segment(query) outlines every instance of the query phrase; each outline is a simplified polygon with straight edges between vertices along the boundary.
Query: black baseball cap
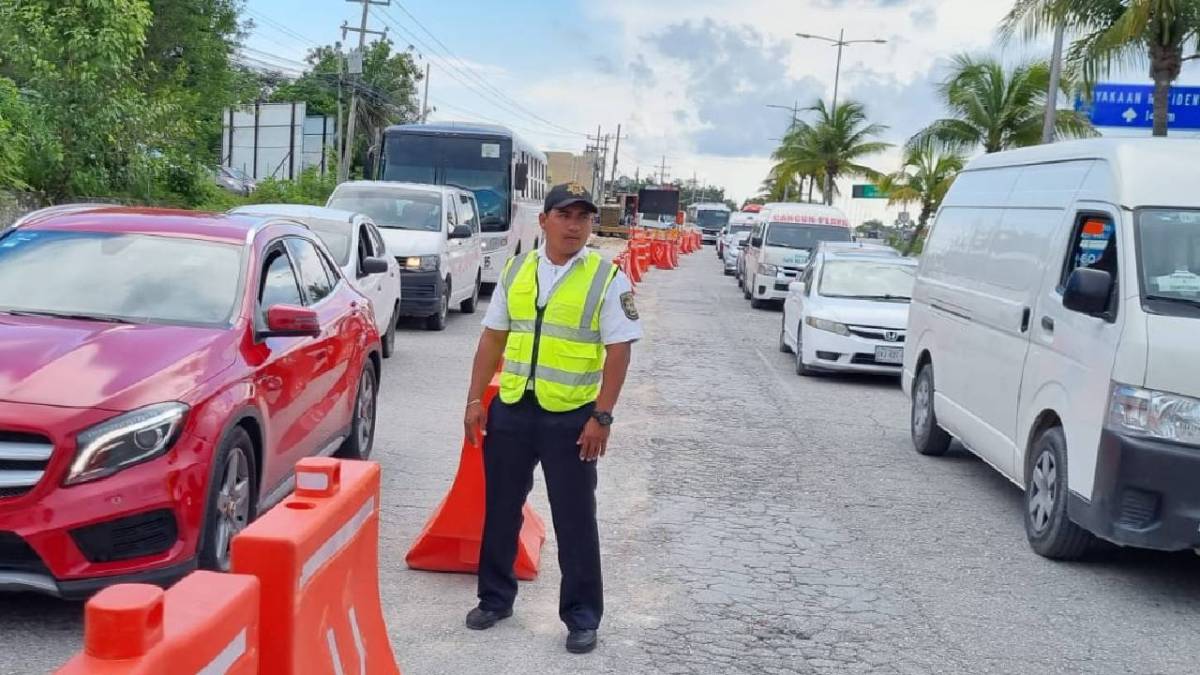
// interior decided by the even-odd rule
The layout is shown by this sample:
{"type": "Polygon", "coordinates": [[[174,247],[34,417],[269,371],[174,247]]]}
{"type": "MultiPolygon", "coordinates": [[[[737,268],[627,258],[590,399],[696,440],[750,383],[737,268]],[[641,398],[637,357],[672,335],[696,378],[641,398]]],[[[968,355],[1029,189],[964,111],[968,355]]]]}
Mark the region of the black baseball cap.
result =
{"type": "Polygon", "coordinates": [[[548,213],[553,209],[562,209],[574,204],[581,204],[592,213],[598,213],[598,208],[594,203],[591,195],[585,187],[575,182],[554,185],[547,194],[544,204],[544,212],[548,213]]]}

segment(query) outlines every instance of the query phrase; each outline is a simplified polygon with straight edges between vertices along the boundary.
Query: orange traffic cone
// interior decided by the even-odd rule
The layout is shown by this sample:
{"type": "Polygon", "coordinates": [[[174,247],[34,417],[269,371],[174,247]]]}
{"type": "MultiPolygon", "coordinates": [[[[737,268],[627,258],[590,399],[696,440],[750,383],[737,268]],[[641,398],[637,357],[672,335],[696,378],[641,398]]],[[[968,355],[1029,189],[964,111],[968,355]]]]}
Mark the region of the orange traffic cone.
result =
{"type": "MultiPolygon", "coordinates": [[[[413,569],[446,572],[477,573],[485,512],[484,495],[485,483],[482,448],[470,439],[466,439],[463,443],[458,471],[447,495],[438,506],[406,556],[407,565],[413,569]]],[[[545,524],[527,502],[523,509],[523,523],[518,540],[518,553],[513,572],[519,580],[531,580],[537,577],[540,559],[540,552],[546,536],[545,524]]],[[[500,390],[498,372],[485,391],[482,403],[486,410],[500,390]]]]}

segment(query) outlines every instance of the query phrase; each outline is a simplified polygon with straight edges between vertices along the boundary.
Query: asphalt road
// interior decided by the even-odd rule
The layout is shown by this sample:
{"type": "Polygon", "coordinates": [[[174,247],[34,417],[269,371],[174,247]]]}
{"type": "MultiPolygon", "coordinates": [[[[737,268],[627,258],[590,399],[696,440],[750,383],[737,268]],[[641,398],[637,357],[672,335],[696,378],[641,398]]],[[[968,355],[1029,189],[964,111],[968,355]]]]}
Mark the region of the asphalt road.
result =
{"type": "MultiPolygon", "coordinates": [[[[731,278],[724,277],[710,246],[674,272],[654,271],[637,293],[648,337],[635,348],[633,372],[619,408],[609,456],[601,462],[600,504],[607,608],[598,652],[582,657],[565,654],[557,614],[558,573],[552,532],[543,551],[541,578],[522,585],[514,617],[483,633],[467,631],[461,621],[474,602],[474,577],[409,571],[403,555],[446,490],[457,467],[465,387],[480,316],[454,315],[443,334],[406,328],[384,376],[376,457],[384,465],[381,592],[396,653],[405,674],[617,673],[1195,673],[1200,667],[1196,625],[1200,606],[1200,557],[1102,548],[1082,563],[1056,564],[1033,555],[1024,541],[1019,490],[961,449],[941,459],[918,457],[908,441],[907,403],[894,380],[867,378],[799,378],[791,372],[791,356],[777,352],[780,312],[750,310],[731,278]]],[[[79,648],[81,606],[33,596],[0,596],[0,673],[46,673],[79,648]]],[[[540,476],[532,498],[535,509],[551,523],[540,476]]]]}

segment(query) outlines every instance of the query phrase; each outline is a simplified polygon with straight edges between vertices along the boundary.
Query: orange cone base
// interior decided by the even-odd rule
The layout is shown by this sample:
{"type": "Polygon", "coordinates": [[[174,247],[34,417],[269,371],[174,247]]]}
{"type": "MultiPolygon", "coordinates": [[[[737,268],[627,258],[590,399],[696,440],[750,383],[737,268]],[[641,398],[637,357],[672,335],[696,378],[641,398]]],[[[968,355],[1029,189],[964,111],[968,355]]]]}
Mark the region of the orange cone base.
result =
{"type": "MultiPolygon", "coordinates": [[[[477,574],[483,521],[483,513],[479,513],[478,528],[475,534],[441,532],[440,522],[448,504],[444,501],[438,508],[427,526],[406,556],[406,562],[410,568],[429,571],[477,574]]],[[[546,537],[546,527],[541,519],[527,503],[523,510],[524,521],[519,535],[517,558],[514,565],[515,576],[520,580],[529,581],[537,578],[540,561],[540,553],[546,537]]]]}

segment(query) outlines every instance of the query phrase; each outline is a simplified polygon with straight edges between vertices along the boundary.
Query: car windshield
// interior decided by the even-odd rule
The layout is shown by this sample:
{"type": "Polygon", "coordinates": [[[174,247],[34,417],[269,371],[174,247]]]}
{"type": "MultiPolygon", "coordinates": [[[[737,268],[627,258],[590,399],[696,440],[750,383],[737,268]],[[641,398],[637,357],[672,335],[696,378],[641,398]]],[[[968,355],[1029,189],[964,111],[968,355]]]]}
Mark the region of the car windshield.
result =
{"type": "Polygon", "coordinates": [[[479,210],[481,230],[485,232],[499,232],[509,230],[509,198],[510,192],[509,169],[512,156],[512,141],[504,138],[476,138],[453,135],[432,135],[413,133],[391,133],[385,139],[383,180],[392,181],[458,186],[474,191],[479,210]]]}
{"type": "Polygon", "coordinates": [[[437,232],[442,230],[442,198],[440,193],[398,188],[359,188],[337,189],[327,205],[332,208],[362,213],[368,216],[381,228],[412,230],[437,232]]]}
{"type": "Polygon", "coordinates": [[[729,226],[729,233],[736,235],[744,232],[748,233],[752,230],[752,225],[739,225],[735,224],[729,226]]]}
{"type": "Polygon", "coordinates": [[[848,228],[835,226],[772,222],[767,230],[765,246],[804,249],[813,249],[820,241],[851,241],[848,228]]]}
{"type": "Polygon", "coordinates": [[[716,229],[727,224],[731,215],[729,211],[706,209],[708,210],[697,210],[696,221],[699,226],[710,229],[716,229]]]}
{"type": "Polygon", "coordinates": [[[880,261],[829,261],[822,269],[819,294],[826,297],[892,300],[910,300],[915,280],[916,266],[910,265],[891,264],[880,261]]]}
{"type": "Polygon", "coordinates": [[[1157,300],[1178,301],[1200,305],[1200,211],[1187,210],[1145,209],[1138,212],[1138,248],[1143,289],[1148,298],[1157,300]]]}
{"type": "Polygon", "coordinates": [[[218,325],[228,324],[236,308],[242,268],[242,246],[167,236],[17,229],[0,237],[0,312],[47,314],[104,320],[124,320],[137,322],[218,325]]]}

